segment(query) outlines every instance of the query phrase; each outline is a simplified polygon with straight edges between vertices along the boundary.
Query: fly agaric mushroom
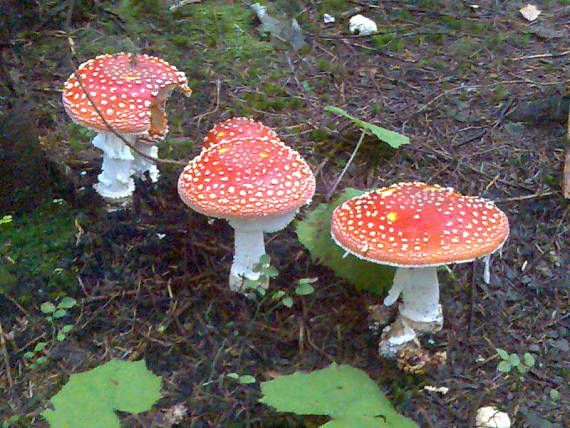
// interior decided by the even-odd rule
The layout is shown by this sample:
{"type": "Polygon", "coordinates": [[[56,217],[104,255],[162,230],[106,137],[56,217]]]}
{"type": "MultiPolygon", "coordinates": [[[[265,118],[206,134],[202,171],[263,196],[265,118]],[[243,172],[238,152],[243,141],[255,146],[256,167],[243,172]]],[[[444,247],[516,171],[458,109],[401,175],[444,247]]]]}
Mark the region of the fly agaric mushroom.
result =
{"type": "Polygon", "coordinates": [[[168,130],[166,114],[164,109],[166,101],[174,88],[179,87],[188,97],[191,93],[185,74],[161,59],[152,56],[119,53],[111,55],[102,55],[81,64],[76,72],[71,75],[64,85],[63,102],[65,109],[73,121],[98,132],[92,143],[103,151],[102,171],[99,175],[95,190],[104,198],[112,202],[129,200],[134,190],[133,175],[143,177],[146,171],[154,183],[158,178],[158,169],[152,162],[130,149],[122,140],[111,132],[108,126],[142,153],[156,158],[158,150],[155,144],[164,139],[168,130]]]}
{"type": "MultiPolygon", "coordinates": [[[[260,273],[252,270],[265,253],[263,233],[279,231],[292,221],[300,207],[310,202],[315,190],[315,179],[308,165],[298,152],[290,148],[277,139],[262,139],[249,137],[217,143],[204,150],[186,166],[179,178],[178,191],[182,200],[194,210],[208,216],[226,219],[235,231],[235,251],[233,263],[230,271],[229,284],[232,291],[244,291],[244,283],[246,279],[258,280],[260,273]]],[[[266,288],[268,284],[259,284],[262,288],[266,288]]]]}
{"type": "Polygon", "coordinates": [[[241,138],[251,137],[261,139],[268,139],[273,140],[278,138],[277,134],[272,129],[261,123],[245,117],[239,117],[237,118],[232,118],[220,123],[216,124],[206,135],[203,142],[203,149],[206,149],[215,144],[241,138]]]}
{"type": "MultiPolygon", "coordinates": [[[[385,356],[392,357],[407,343],[415,339],[418,333],[441,330],[443,319],[439,299],[439,288],[436,268],[444,264],[469,262],[482,257],[487,257],[502,247],[509,234],[509,223],[506,215],[490,201],[481,198],[461,195],[452,189],[416,182],[406,182],[397,184],[361,195],[342,204],[333,211],[331,229],[332,237],[339,246],[358,257],[373,262],[397,267],[392,287],[384,301],[385,306],[392,305],[402,295],[398,318],[394,324],[385,328],[379,351],[385,356]]],[[[486,264],[486,278],[489,269],[486,264]]]]}

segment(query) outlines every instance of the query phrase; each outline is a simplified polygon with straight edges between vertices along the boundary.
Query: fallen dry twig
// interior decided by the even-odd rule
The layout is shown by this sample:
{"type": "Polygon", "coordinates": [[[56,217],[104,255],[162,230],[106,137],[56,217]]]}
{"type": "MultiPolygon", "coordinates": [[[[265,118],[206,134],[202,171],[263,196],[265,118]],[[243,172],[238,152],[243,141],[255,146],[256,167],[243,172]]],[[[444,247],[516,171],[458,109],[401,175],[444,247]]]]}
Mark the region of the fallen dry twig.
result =
{"type": "Polygon", "coordinates": [[[566,154],[564,162],[564,171],[562,181],[563,179],[562,185],[562,189],[564,193],[564,198],[570,199],[570,108],[568,114],[568,135],[566,138],[566,154]]]}

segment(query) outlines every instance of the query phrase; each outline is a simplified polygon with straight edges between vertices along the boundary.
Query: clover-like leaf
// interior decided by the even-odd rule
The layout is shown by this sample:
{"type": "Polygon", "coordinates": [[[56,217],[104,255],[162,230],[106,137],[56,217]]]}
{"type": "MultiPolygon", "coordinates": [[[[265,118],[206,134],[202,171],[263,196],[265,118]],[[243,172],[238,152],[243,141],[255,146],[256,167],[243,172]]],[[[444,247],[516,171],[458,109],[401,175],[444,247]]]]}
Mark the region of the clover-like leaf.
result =
{"type": "Polygon", "coordinates": [[[346,279],[358,289],[364,289],[377,293],[390,287],[392,283],[394,268],[362,260],[351,254],[346,255],[345,251],[336,244],[332,238],[330,230],[332,213],[337,206],[349,199],[361,195],[364,191],[351,188],[347,188],[338,198],[327,204],[320,204],[308,213],[305,218],[297,224],[296,232],[300,241],[309,251],[313,259],[332,269],[339,276],[346,279]]]}
{"type": "Polygon", "coordinates": [[[404,144],[409,144],[409,138],[403,135],[386,129],[370,123],[359,119],[349,114],[344,110],[340,108],[332,106],[325,106],[325,110],[345,117],[353,121],[356,125],[373,134],[380,140],[385,142],[394,148],[397,148],[404,144]]]}
{"type": "Polygon", "coordinates": [[[514,353],[509,356],[509,360],[508,360],[512,366],[516,366],[520,365],[520,357],[516,354],[514,353]]]}
{"type": "Polygon", "coordinates": [[[500,371],[505,373],[509,373],[512,368],[511,364],[507,361],[502,361],[498,364],[497,369],[500,371]]]}
{"type": "Polygon", "coordinates": [[[535,357],[530,353],[525,353],[523,356],[523,361],[526,366],[529,367],[529,368],[534,366],[535,362],[535,357]]]}
{"type": "Polygon", "coordinates": [[[364,371],[345,365],[333,364],[327,368],[307,373],[295,373],[291,375],[281,376],[261,384],[261,389],[263,396],[259,401],[271,406],[280,411],[291,412],[302,415],[327,415],[334,418],[322,427],[331,428],[419,428],[416,424],[398,413],[376,384],[364,371]]]}
{"type": "Polygon", "coordinates": [[[58,308],[65,309],[69,309],[75,306],[77,302],[75,299],[65,296],[57,306],[58,308]]]}
{"type": "Polygon", "coordinates": [[[306,278],[305,281],[301,280],[299,280],[299,284],[296,286],[295,291],[296,294],[302,296],[310,295],[314,292],[314,288],[311,284],[311,283],[306,281],[306,278]]]}
{"type": "Polygon", "coordinates": [[[44,314],[49,314],[53,313],[56,309],[56,306],[52,303],[48,301],[41,304],[40,309],[44,314]]]}
{"type": "Polygon", "coordinates": [[[61,428],[119,428],[120,424],[114,410],[136,413],[148,410],[160,397],[160,377],[153,374],[147,370],[144,361],[132,362],[117,360],[112,360],[105,364],[83,373],[72,375],[69,380],[57,394],[50,399],[54,409],[48,409],[42,413],[52,427],[61,428]]]}
{"type": "Polygon", "coordinates": [[[500,348],[496,348],[496,351],[500,358],[506,361],[508,361],[510,356],[509,356],[508,352],[500,348]]]}

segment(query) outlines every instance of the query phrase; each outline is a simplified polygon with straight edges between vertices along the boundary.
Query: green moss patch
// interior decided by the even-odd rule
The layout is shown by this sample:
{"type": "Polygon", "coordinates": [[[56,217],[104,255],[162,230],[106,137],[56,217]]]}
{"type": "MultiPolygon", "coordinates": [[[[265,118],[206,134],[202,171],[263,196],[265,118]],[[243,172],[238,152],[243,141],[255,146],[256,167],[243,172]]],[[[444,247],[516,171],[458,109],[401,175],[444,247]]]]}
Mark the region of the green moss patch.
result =
{"type": "Polygon", "coordinates": [[[15,219],[9,223],[0,225],[0,270],[3,274],[4,281],[0,281],[0,292],[5,292],[25,303],[31,300],[33,295],[41,295],[52,298],[71,288],[76,284],[75,280],[76,276],[73,266],[73,258],[75,246],[75,213],[65,202],[58,200],[40,207],[30,214],[15,219]]]}

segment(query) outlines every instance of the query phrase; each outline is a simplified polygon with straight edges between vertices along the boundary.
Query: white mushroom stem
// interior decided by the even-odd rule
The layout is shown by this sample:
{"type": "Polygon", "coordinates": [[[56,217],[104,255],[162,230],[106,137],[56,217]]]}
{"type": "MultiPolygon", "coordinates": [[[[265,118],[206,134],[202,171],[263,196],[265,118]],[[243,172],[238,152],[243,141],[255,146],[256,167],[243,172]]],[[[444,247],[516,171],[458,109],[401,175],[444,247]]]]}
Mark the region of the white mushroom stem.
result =
{"type": "MultiPolygon", "coordinates": [[[[258,280],[261,272],[253,272],[254,266],[259,263],[260,258],[265,254],[265,249],[263,233],[261,230],[249,231],[235,228],[234,256],[233,263],[230,272],[229,283],[231,291],[239,291],[243,287],[245,279],[258,280]]],[[[259,284],[261,287],[266,288],[268,284],[259,284]]]]}
{"type": "Polygon", "coordinates": [[[437,275],[437,271],[435,267],[418,268],[403,268],[401,267],[396,270],[392,287],[383,303],[387,306],[392,305],[398,298],[401,294],[402,298],[402,302],[399,306],[399,313],[415,323],[429,323],[440,322],[442,317],[439,302],[439,285],[437,275]]]}
{"type": "Polygon", "coordinates": [[[440,331],[443,323],[443,317],[439,300],[439,287],[436,267],[416,268],[407,268],[399,267],[395,274],[392,287],[384,301],[385,306],[389,306],[396,302],[401,294],[402,300],[399,306],[399,313],[395,322],[384,329],[379,347],[380,353],[386,357],[394,357],[398,351],[416,338],[417,334],[440,331]]]}
{"type": "MultiPolygon", "coordinates": [[[[150,180],[154,183],[158,181],[159,171],[154,162],[134,152],[133,155],[134,159],[131,166],[133,175],[142,179],[146,178],[144,173],[148,171],[150,180]]],[[[142,153],[154,158],[158,158],[158,148],[155,144],[143,142],[135,142],[134,147],[142,153]]]]}
{"type": "MultiPolygon", "coordinates": [[[[261,257],[266,254],[265,249],[263,232],[275,232],[284,228],[292,221],[296,214],[297,210],[294,211],[280,215],[249,219],[239,218],[228,219],[229,224],[234,228],[235,234],[234,242],[235,248],[233,263],[230,271],[229,282],[231,291],[244,291],[243,287],[245,280],[249,279],[254,280],[258,280],[260,276],[261,272],[254,272],[253,269],[259,262],[261,257]]],[[[259,287],[266,289],[268,288],[268,281],[258,283],[259,287]]]]}
{"type": "MultiPolygon", "coordinates": [[[[101,132],[93,139],[92,144],[103,151],[103,157],[102,172],[98,175],[99,182],[95,185],[95,189],[104,199],[118,199],[127,198],[131,196],[134,190],[134,182],[131,176],[131,166],[134,159],[130,149],[126,146],[120,138],[111,133],[101,132]]],[[[124,138],[130,142],[134,142],[135,136],[125,135],[124,138]]]]}
{"type": "MultiPolygon", "coordinates": [[[[92,144],[103,151],[103,158],[102,171],[98,177],[99,181],[95,186],[96,191],[104,198],[108,200],[128,199],[132,196],[135,186],[133,176],[143,178],[148,170],[152,183],[158,180],[159,171],[153,162],[131,150],[121,139],[112,133],[101,132],[93,139],[92,144]]],[[[143,142],[137,142],[137,135],[122,135],[122,137],[137,149],[148,156],[157,157],[158,149],[154,144],[143,142]]]]}

